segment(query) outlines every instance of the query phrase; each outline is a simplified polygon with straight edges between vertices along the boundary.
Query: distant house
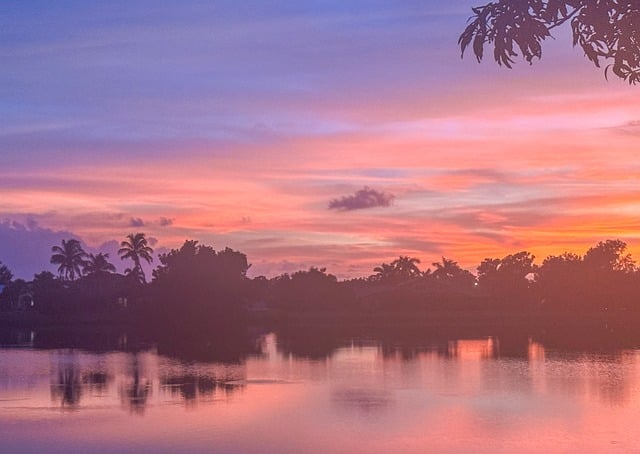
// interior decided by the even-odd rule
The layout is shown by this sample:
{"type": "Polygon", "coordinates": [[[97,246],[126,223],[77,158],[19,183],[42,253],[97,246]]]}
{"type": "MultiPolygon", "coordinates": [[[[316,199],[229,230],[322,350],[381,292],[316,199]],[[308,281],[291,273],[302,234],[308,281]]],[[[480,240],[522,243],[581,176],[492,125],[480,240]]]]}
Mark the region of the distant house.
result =
{"type": "Polygon", "coordinates": [[[16,311],[24,311],[34,308],[35,304],[32,293],[27,292],[20,294],[17,300],[12,302],[12,309],[16,311]]]}

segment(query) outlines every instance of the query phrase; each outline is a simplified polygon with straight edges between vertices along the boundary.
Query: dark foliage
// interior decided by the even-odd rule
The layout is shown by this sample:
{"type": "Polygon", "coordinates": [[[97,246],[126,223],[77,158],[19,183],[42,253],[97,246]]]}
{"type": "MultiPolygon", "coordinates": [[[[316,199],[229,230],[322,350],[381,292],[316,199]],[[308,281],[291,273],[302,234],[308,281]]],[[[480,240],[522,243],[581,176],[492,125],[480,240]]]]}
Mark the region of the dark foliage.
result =
{"type": "Polygon", "coordinates": [[[382,283],[396,284],[409,281],[422,276],[422,273],[418,266],[420,264],[420,260],[416,258],[405,256],[400,256],[399,258],[391,262],[390,264],[384,263],[373,270],[376,274],[370,277],[370,280],[382,283]]]}
{"type": "Polygon", "coordinates": [[[4,286],[9,284],[13,278],[13,274],[12,273],[7,266],[0,261],[0,285],[4,286]]]}
{"type": "Polygon", "coordinates": [[[178,322],[188,326],[195,326],[201,323],[207,324],[211,322],[238,318],[244,311],[247,301],[248,281],[246,273],[250,266],[245,255],[229,248],[216,252],[212,247],[200,244],[196,241],[187,240],[181,248],[159,256],[160,264],[153,272],[152,295],[153,301],[148,308],[159,320],[178,322]]]}
{"type": "Polygon", "coordinates": [[[153,250],[148,244],[148,242],[144,233],[136,233],[127,235],[127,239],[121,242],[121,248],[117,251],[122,260],[129,259],[134,262],[134,267],[128,270],[127,274],[137,281],[143,284],[146,283],[146,278],[141,265],[141,260],[145,260],[148,264],[153,261],[153,250]]]}
{"type": "MultiPolygon", "coordinates": [[[[640,318],[640,272],[622,240],[606,240],[588,249],[583,256],[570,253],[547,257],[539,267],[530,252],[523,251],[500,258],[487,258],[477,267],[477,277],[446,257],[432,264],[433,268],[422,273],[417,258],[404,256],[374,269],[375,275],[341,282],[323,268],[313,268],[268,279],[264,277],[247,278],[249,265],[243,253],[227,248],[219,251],[195,241],[185,241],[181,248],[159,256],[160,264],[154,271],[152,284],[144,284],[134,275],[123,276],[114,272],[105,255],[85,257],[85,275],[76,278],[75,270],[65,267],[58,278],[49,272],[38,273],[31,282],[19,279],[9,281],[0,295],[0,309],[10,313],[3,319],[74,324],[83,323],[102,323],[131,324],[167,341],[166,345],[179,345],[182,340],[200,345],[202,356],[216,355],[228,334],[250,322],[278,323],[289,322],[330,326],[341,320],[351,323],[427,323],[455,319],[459,324],[494,323],[509,317],[515,322],[533,317],[547,322],[568,317],[586,320],[613,320],[629,316],[640,318]]],[[[77,257],[79,251],[71,247],[77,257]]]]}
{"type": "Polygon", "coordinates": [[[473,14],[469,24],[459,38],[458,42],[463,54],[469,45],[479,62],[484,56],[484,44],[493,45],[493,56],[498,64],[510,68],[519,54],[529,63],[542,56],[542,42],[550,37],[553,29],[569,22],[573,33],[573,46],[579,45],[587,57],[595,66],[600,67],[602,61],[612,61],[605,69],[605,77],[609,69],[618,77],[634,84],[640,81],[640,3],[636,0],[608,0],[604,1],[582,0],[500,0],[473,8],[473,14]]]}
{"type": "Polygon", "coordinates": [[[98,275],[111,273],[115,273],[116,269],[114,265],[108,261],[109,254],[105,253],[99,253],[95,255],[93,254],[88,254],[87,259],[84,265],[83,274],[88,275],[98,275]]]}
{"type": "Polygon", "coordinates": [[[64,309],[64,302],[67,301],[67,292],[65,287],[63,281],[55,277],[51,272],[44,271],[35,275],[32,284],[34,300],[37,304],[37,310],[43,313],[49,313],[62,312],[64,309]]]}
{"type": "Polygon", "coordinates": [[[53,264],[58,265],[59,276],[66,281],[72,281],[82,275],[82,270],[86,265],[87,254],[83,249],[79,241],[75,239],[62,240],[61,246],[52,246],[52,255],[50,261],[53,264]]]}
{"type": "Polygon", "coordinates": [[[486,258],[477,268],[478,274],[478,288],[482,292],[493,302],[498,303],[508,303],[519,304],[529,302],[531,282],[536,268],[533,262],[535,257],[528,252],[522,251],[515,254],[508,255],[501,259],[486,258]]]}
{"type": "Polygon", "coordinates": [[[630,254],[626,253],[626,243],[619,240],[607,240],[589,249],[583,257],[568,253],[557,256],[550,256],[544,261],[537,274],[536,283],[541,298],[550,310],[571,310],[577,313],[587,311],[626,311],[637,307],[640,302],[640,278],[630,254]]]}
{"type": "Polygon", "coordinates": [[[26,310],[31,309],[32,304],[31,289],[31,284],[22,279],[17,279],[10,282],[4,287],[0,296],[0,306],[4,311],[21,310],[26,310]]]}
{"type": "Polygon", "coordinates": [[[305,312],[331,312],[345,310],[352,299],[349,290],[338,282],[335,276],[327,273],[325,268],[317,268],[313,267],[306,271],[298,271],[291,275],[285,274],[272,279],[270,297],[272,307],[283,314],[305,312]]]}

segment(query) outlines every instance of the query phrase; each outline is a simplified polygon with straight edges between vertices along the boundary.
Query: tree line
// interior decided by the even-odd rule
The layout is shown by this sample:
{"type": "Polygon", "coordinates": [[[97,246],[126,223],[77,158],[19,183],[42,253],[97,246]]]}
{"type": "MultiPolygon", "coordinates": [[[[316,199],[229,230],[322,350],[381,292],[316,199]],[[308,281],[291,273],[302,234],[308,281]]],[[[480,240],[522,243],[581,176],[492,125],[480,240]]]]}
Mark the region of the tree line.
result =
{"type": "Polygon", "coordinates": [[[477,266],[475,274],[461,267],[455,260],[443,257],[425,270],[420,270],[421,260],[404,255],[375,267],[371,276],[340,280],[325,269],[315,267],[270,278],[246,276],[250,266],[245,254],[230,248],[219,250],[189,239],[179,248],[159,255],[149,283],[142,267],[142,262],[153,263],[153,252],[144,233],[131,233],[121,243],[118,256],[132,265],[120,275],[106,253],[87,254],[78,240],[68,239],[52,247],[51,263],[57,266],[58,275],[45,271],[37,273],[31,281],[14,279],[6,265],[0,265],[0,309],[5,312],[27,311],[70,319],[88,315],[118,319],[155,321],[158,326],[175,325],[206,326],[213,321],[233,322],[258,314],[275,319],[298,314],[310,314],[317,317],[339,314],[377,314],[482,311],[559,313],[623,313],[640,310],[640,269],[627,251],[627,244],[620,240],[601,241],[581,255],[569,252],[549,256],[537,265],[531,252],[521,251],[498,258],[486,258],[477,266]]]}

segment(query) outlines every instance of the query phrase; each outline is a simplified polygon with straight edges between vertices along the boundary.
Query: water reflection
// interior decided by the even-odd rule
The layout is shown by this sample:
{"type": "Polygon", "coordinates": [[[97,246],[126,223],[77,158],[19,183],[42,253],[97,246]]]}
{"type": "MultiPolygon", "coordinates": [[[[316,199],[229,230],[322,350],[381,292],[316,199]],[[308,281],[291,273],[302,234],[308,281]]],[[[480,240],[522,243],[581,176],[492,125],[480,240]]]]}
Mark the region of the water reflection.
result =
{"type": "Polygon", "coordinates": [[[206,375],[202,376],[188,374],[179,376],[168,376],[163,378],[160,383],[163,390],[167,391],[173,395],[178,395],[188,404],[193,404],[197,401],[213,402],[216,394],[220,392],[227,397],[232,393],[238,390],[242,389],[243,385],[231,382],[211,376],[206,375]]]}
{"type": "MultiPolygon", "coordinates": [[[[417,452],[451,450],[435,441],[448,439],[462,453],[486,443],[486,452],[501,451],[501,440],[510,440],[514,449],[526,438],[536,448],[554,449],[539,440],[594,440],[596,448],[608,447],[612,439],[625,448],[633,447],[628,426],[640,416],[640,350],[627,348],[603,349],[596,351],[551,348],[533,336],[513,335],[455,338],[433,333],[390,333],[380,339],[366,333],[355,338],[334,330],[332,338],[303,338],[301,332],[288,332],[286,336],[258,334],[248,342],[240,342],[244,355],[230,354],[228,362],[215,353],[218,344],[199,344],[199,354],[182,357],[173,350],[171,355],[161,354],[154,345],[135,344],[129,335],[125,350],[99,351],[76,348],[35,349],[28,347],[0,349],[0,436],[10,420],[17,429],[22,451],[34,448],[27,434],[27,422],[37,425],[44,420],[58,431],[67,426],[53,415],[65,414],[68,420],[84,414],[87,422],[82,436],[101,444],[110,430],[113,440],[143,436],[151,451],[177,450],[162,444],[174,436],[187,443],[182,434],[196,432],[201,439],[188,439],[194,451],[319,451],[329,433],[333,434],[329,451],[385,452],[382,447],[397,451],[394,439],[414,440],[407,450],[417,452]],[[98,418],[110,422],[95,430],[89,422],[98,418]],[[351,431],[357,431],[361,445],[353,445],[351,431]],[[136,417],[129,434],[127,420],[136,417]]],[[[566,452],[589,445],[563,445],[566,452]]]]}
{"type": "Polygon", "coordinates": [[[347,409],[354,410],[368,414],[387,410],[387,408],[393,403],[392,393],[383,390],[360,388],[349,388],[336,390],[332,394],[332,401],[339,407],[343,407],[347,409]]]}
{"type": "Polygon", "coordinates": [[[83,386],[78,366],[73,356],[64,356],[59,360],[56,374],[54,375],[51,386],[51,396],[53,401],[59,402],[63,408],[74,408],[79,404],[83,386]]]}
{"type": "MultiPolygon", "coordinates": [[[[432,352],[444,358],[455,358],[459,356],[459,349],[463,342],[471,341],[476,342],[476,347],[471,347],[470,343],[464,346],[465,354],[469,354],[469,348],[477,348],[483,350],[477,352],[487,359],[496,358],[514,358],[527,359],[530,353],[530,344],[532,339],[541,339],[540,333],[530,333],[519,328],[509,329],[503,327],[499,329],[447,327],[432,327],[428,329],[414,326],[402,327],[375,327],[355,329],[351,326],[332,325],[306,326],[294,326],[281,326],[277,329],[278,341],[278,349],[283,355],[300,359],[323,360],[331,358],[337,350],[354,342],[363,343],[374,341],[384,356],[400,357],[405,360],[411,360],[425,351],[432,352]]],[[[558,334],[544,331],[543,336],[549,337],[558,334]]],[[[553,339],[557,341],[564,339],[562,334],[553,339]]],[[[623,346],[617,345],[618,350],[623,346]]]]}
{"type": "Polygon", "coordinates": [[[105,394],[108,390],[108,385],[112,381],[112,377],[104,370],[82,370],[73,352],[57,354],[58,358],[56,364],[52,369],[50,388],[52,402],[58,403],[62,409],[76,409],[78,406],[84,393],[88,393],[92,396],[100,396],[105,394]]]}
{"type": "Polygon", "coordinates": [[[339,327],[323,326],[300,326],[295,325],[283,327],[278,331],[278,338],[277,349],[285,356],[290,356],[302,359],[319,360],[327,359],[339,348],[349,341],[349,334],[344,332],[339,327]]]}
{"type": "Polygon", "coordinates": [[[141,371],[139,358],[139,354],[136,353],[129,356],[130,362],[127,367],[128,371],[127,376],[122,381],[119,386],[119,393],[123,406],[128,409],[133,413],[143,414],[146,403],[152,388],[151,379],[147,377],[145,371],[141,371]]]}
{"type": "MultiPolygon", "coordinates": [[[[80,410],[85,402],[87,409],[116,390],[123,408],[132,413],[143,415],[156,388],[164,401],[155,404],[180,401],[190,406],[197,401],[212,403],[217,397],[228,398],[231,394],[243,388],[246,380],[245,366],[234,363],[185,363],[161,357],[152,351],[143,353],[111,353],[98,355],[71,350],[67,351],[52,351],[50,386],[51,401],[64,410],[80,410]]],[[[10,387],[13,383],[10,373],[0,374],[0,387],[10,387]]],[[[22,355],[29,359],[29,351],[21,351],[22,355]]],[[[11,350],[0,350],[0,357],[5,354],[11,350]]]]}
{"type": "MultiPolygon", "coordinates": [[[[295,378],[312,379],[353,370],[360,375],[366,368],[365,383],[374,373],[389,374],[394,367],[405,382],[417,374],[414,364],[438,368],[445,380],[456,383],[461,375],[467,381],[476,373],[483,388],[488,390],[503,389],[526,391],[533,389],[543,392],[554,390],[565,394],[590,395],[616,405],[622,405],[634,396],[632,391],[638,373],[636,350],[621,349],[592,352],[550,349],[531,337],[518,336],[488,337],[477,339],[448,339],[426,335],[422,337],[348,338],[333,332],[333,336],[303,336],[301,331],[288,331],[283,337],[257,335],[250,343],[251,348],[243,348],[244,355],[235,350],[234,354],[215,355],[210,343],[196,351],[206,350],[211,361],[193,361],[193,354],[182,360],[175,347],[168,357],[155,350],[125,352],[91,353],[74,349],[52,350],[49,385],[51,400],[64,409],[78,409],[84,399],[94,400],[110,395],[115,388],[122,406],[133,413],[142,415],[155,391],[160,399],[179,400],[189,405],[198,401],[211,403],[219,397],[226,398],[245,387],[248,363],[253,370],[260,364],[274,367],[272,374],[279,375],[283,366],[302,365],[295,378]],[[297,376],[307,367],[307,375],[297,376]],[[482,364],[474,370],[473,362],[482,364]]],[[[387,391],[372,387],[353,386],[349,383],[332,391],[332,401],[342,407],[357,407],[370,410],[387,407],[391,400],[387,391]]],[[[0,385],[11,387],[10,373],[0,369],[0,385]]],[[[19,333],[13,338],[30,339],[36,336],[31,330],[28,334],[19,333]]],[[[27,356],[29,350],[20,350],[27,356]]],[[[284,377],[268,377],[279,380],[284,377]]]]}
{"type": "Polygon", "coordinates": [[[102,371],[92,371],[84,374],[82,380],[83,385],[87,387],[93,393],[103,394],[107,389],[107,384],[111,378],[106,372],[102,371]]]}

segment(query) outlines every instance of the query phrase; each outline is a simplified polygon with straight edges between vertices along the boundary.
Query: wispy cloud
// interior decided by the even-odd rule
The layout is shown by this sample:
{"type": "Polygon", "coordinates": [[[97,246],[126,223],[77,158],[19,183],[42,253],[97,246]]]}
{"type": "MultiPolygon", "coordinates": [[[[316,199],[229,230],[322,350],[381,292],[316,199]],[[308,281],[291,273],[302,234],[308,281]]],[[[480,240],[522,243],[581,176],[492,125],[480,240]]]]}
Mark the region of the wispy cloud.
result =
{"type": "Polygon", "coordinates": [[[395,198],[396,197],[392,194],[380,191],[365,186],[363,189],[356,191],[355,195],[344,196],[340,198],[331,200],[329,203],[328,208],[342,211],[348,211],[380,207],[386,207],[390,206],[395,198]]]}
{"type": "Polygon", "coordinates": [[[12,2],[0,20],[0,29],[25,31],[2,34],[3,69],[0,82],[12,95],[3,102],[0,132],[0,256],[18,276],[28,277],[48,264],[51,246],[75,234],[88,248],[104,246],[118,266],[131,266],[118,258],[119,241],[132,231],[142,231],[165,247],[178,247],[187,237],[244,251],[255,264],[251,271],[271,274],[320,265],[341,276],[360,275],[400,254],[420,257],[425,264],[443,255],[473,267],[484,257],[507,255],[520,243],[540,257],[567,249],[579,251],[606,237],[640,239],[637,148],[639,99],[628,86],[608,83],[567,45],[551,51],[533,70],[522,64],[510,71],[460,58],[454,44],[471,11],[467,2],[313,2],[309,5],[289,0],[276,3],[248,0],[244,8],[229,0],[214,3],[185,1],[160,8],[145,0],[127,8],[123,23],[121,0],[97,9],[90,6],[68,8],[67,2],[12,2]],[[20,225],[1,223],[4,218],[19,221],[20,225]]]}
{"type": "Polygon", "coordinates": [[[629,135],[636,136],[640,135],[640,120],[632,120],[622,124],[610,128],[614,131],[620,133],[629,135]]]}

